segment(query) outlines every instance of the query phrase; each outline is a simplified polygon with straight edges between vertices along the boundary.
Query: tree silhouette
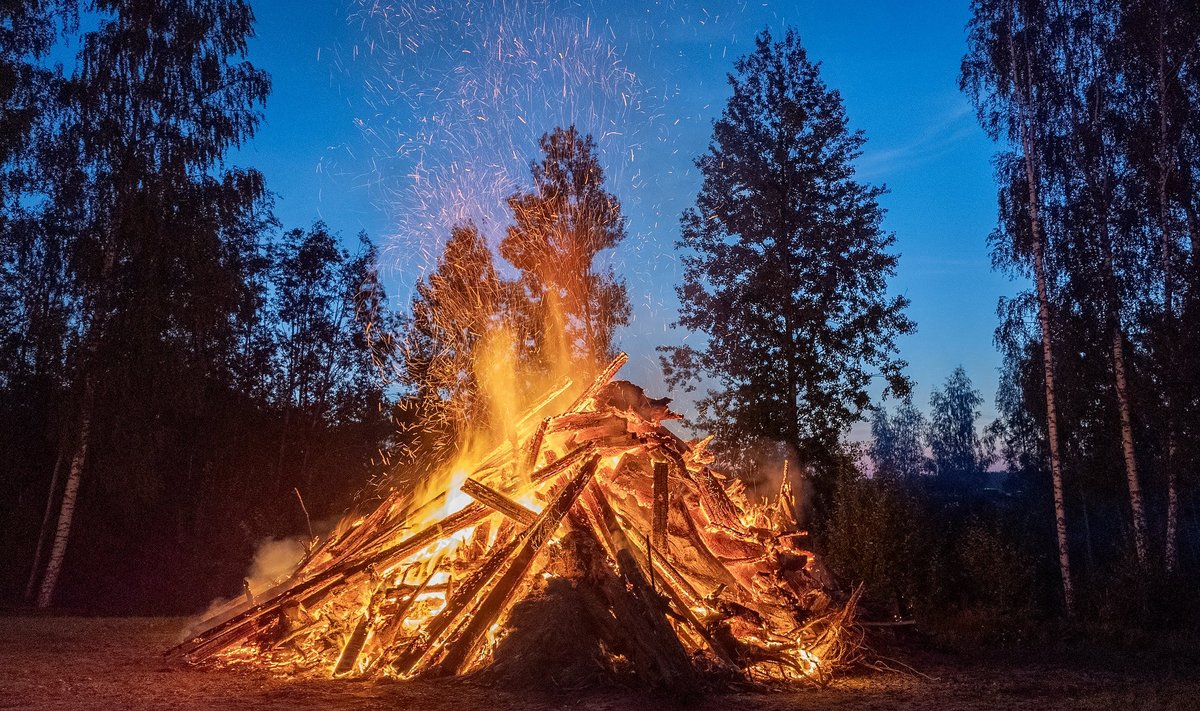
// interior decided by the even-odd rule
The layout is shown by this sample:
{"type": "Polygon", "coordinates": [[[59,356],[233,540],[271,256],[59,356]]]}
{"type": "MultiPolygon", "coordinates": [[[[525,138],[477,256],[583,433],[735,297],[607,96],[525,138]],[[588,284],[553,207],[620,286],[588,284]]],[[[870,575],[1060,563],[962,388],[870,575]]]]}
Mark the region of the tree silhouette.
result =
{"type": "Polygon", "coordinates": [[[412,318],[403,352],[406,383],[421,402],[425,426],[442,433],[442,441],[434,448],[444,450],[453,446],[469,425],[483,426],[487,413],[477,373],[484,340],[501,328],[506,287],[497,274],[490,249],[474,225],[467,224],[454,227],[434,272],[418,284],[412,305],[412,318]]]}
{"type": "Polygon", "coordinates": [[[874,412],[871,423],[872,439],[868,451],[874,465],[876,478],[912,484],[928,471],[929,462],[923,448],[928,424],[924,416],[914,405],[910,395],[901,400],[894,414],[890,415],[882,406],[874,412]]]}
{"type": "Polygon", "coordinates": [[[933,390],[930,400],[930,423],[927,432],[927,442],[932,455],[931,467],[936,476],[953,489],[979,488],[983,475],[992,460],[975,426],[983,400],[982,394],[974,388],[964,369],[960,365],[949,375],[941,388],[933,390]]]}
{"type": "Polygon", "coordinates": [[[70,235],[68,249],[73,290],[82,303],[83,337],[75,365],[75,425],[60,461],[67,462],[67,475],[38,597],[39,606],[49,606],[61,572],[81,481],[97,436],[119,438],[136,445],[110,451],[110,470],[141,472],[121,486],[126,502],[157,490],[153,453],[154,428],[166,409],[193,407],[204,392],[203,380],[229,347],[228,318],[245,284],[242,227],[266,206],[261,175],[223,167],[222,158],[254,133],[269,86],[268,76],[238,58],[245,54],[254,16],[241,0],[206,0],[194,3],[95,1],[99,27],[82,38],[77,71],[64,88],[67,104],[45,167],[52,172],[50,191],[57,227],[70,235]],[[170,382],[171,397],[160,389],[170,382]]]}
{"type": "Polygon", "coordinates": [[[739,444],[757,436],[775,439],[793,448],[804,463],[820,468],[838,462],[841,435],[869,405],[868,385],[881,375],[886,389],[903,395],[909,387],[896,352],[895,338],[914,329],[903,312],[908,300],[886,295],[886,279],[894,273],[897,258],[888,252],[895,238],[879,228],[883,213],[876,200],[884,190],[855,181],[853,164],[866,138],[848,129],[840,95],[827,88],[792,30],[776,43],[765,30],[756,39],[756,51],[736,62],[736,74],[728,79],[734,93],[714,128],[712,145],[696,162],[704,179],[694,210],[686,211],[681,221],[684,277],[677,290],[681,303],[679,325],[706,335],[705,347],[664,348],[663,367],[672,386],[691,388],[704,381],[714,385],[698,403],[697,425],[713,433],[726,456],[736,458],[739,444]]]}

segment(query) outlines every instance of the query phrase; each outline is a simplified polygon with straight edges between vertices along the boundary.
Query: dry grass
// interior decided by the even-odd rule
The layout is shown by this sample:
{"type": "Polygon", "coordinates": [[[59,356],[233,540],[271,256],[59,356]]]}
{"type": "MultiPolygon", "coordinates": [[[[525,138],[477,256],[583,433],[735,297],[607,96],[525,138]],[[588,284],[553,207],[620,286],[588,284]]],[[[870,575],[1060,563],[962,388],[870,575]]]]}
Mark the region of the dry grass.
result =
{"type": "MultiPolygon", "coordinates": [[[[398,683],[279,678],[262,671],[193,669],[166,662],[160,653],[176,640],[185,623],[180,619],[143,619],[0,617],[0,709],[169,709],[338,710],[366,708],[419,709],[426,711],[482,709],[492,711],[582,708],[618,711],[674,706],[670,700],[612,691],[527,696],[455,682],[398,683]]],[[[1015,658],[979,660],[922,654],[907,656],[904,660],[932,677],[873,673],[840,678],[825,690],[812,688],[769,694],[742,694],[709,698],[692,707],[706,711],[729,709],[936,709],[1200,709],[1200,675],[1181,663],[1176,670],[1169,664],[1125,666],[1068,659],[1043,661],[1015,658]]]]}

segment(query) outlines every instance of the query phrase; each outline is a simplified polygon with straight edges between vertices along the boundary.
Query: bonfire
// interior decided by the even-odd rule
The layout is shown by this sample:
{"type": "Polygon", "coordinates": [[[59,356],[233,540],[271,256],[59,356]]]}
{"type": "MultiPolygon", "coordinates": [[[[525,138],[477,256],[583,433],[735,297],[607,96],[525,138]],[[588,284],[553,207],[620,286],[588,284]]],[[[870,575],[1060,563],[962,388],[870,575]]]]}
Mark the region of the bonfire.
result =
{"type": "Polygon", "coordinates": [[[463,676],[521,684],[533,681],[564,687],[623,680],[663,691],[690,691],[704,687],[803,681],[824,683],[855,654],[854,597],[839,596],[809,548],[807,532],[797,529],[791,487],[786,472],[777,495],[755,501],[738,480],[713,470],[707,439],[689,444],[661,424],[674,416],[663,400],[651,400],[637,385],[613,379],[627,358],[622,354],[569,402],[570,381],[550,390],[515,423],[505,441],[467,466],[458,463],[439,492],[395,489],[370,512],[348,515],[324,540],[314,540],[292,574],[266,590],[252,590],[206,619],[174,652],[192,663],[255,664],[287,672],[362,678],[463,676]]]}

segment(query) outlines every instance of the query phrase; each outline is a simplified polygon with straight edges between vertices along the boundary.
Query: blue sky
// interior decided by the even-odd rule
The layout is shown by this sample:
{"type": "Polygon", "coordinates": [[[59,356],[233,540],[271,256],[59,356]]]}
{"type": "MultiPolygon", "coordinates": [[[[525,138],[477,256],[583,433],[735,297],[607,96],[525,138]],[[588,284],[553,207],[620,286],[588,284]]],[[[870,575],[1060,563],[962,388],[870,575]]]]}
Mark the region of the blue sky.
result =
{"type": "Polygon", "coordinates": [[[611,189],[623,202],[630,237],[608,260],[627,280],[635,317],[617,336],[632,359],[624,374],[654,391],[662,388],[654,347],[682,342],[688,335],[668,328],[676,313],[678,216],[694,197],[700,180],[692,162],[708,145],[711,127],[729,94],[725,78],[737,57],[751,50],[756,32],[795,27],[827,84],[841,92],[852,127],[865,131],[868,141],[858,167],[861,180],[887,184],[885,228],[896,234],[900,265],[891,290],[908,296],[918,331],[899,343],[923,407],[933,387],[961,363],[988,400],[984,418],[990,419],[1000,359],[992,343],[997,298],[1022,286],[991,271],[985,239],[997,220],[990,145],[957,85],[968,2],[726,2],[710,4],[540,0],[449,3],[253,0],[258,24],[249,59],[272,74],[274,88],[259,135],[232,160],[260,168],[277,196],[276,213],[288,228],[323,219],[348,240],[363,229],[383,246],[391,295],[406,304],[415,278],[433,261],[452,221],[470,216],[497,238],[505,217],[501,198],[526,177],[539,133],[572,121],[596,135],[611,189]]]}

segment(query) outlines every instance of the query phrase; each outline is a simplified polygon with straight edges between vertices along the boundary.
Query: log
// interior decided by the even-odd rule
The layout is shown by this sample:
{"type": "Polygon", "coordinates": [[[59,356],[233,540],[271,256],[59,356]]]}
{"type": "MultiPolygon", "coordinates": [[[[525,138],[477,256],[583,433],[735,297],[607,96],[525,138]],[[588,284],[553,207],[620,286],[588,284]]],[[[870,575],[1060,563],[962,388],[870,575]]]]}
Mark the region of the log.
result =
{"type": "Polygon", "coordinates": [[[651,542],[652,548],[658,551],[660,555],[667,556],[668,549],[667,522],[669,502],[668,475],[668,466],[666,462],[657,462],[653,462],[653,518],[651,542]]]}
{"type": "Polygon", "coordinates": [[[522,464],[522,474],[535,469],[541,452],[541,448],[545,434],[551,418],[544,418],[541,423],[529,441],[527,445],[522,464]]]}
{"type": "Polygon", "coordinates": [[[470,575],[463,582],[449,598],[443,610],[429,620],[421,634],[393,661],[393,667],[398,674],[404,677],[414,675],[427,666],[426,659],[438,650],[443,636],[453,623],[459,620],[463,612],[498,573],[522,540],[522,536],[518,535],[495,551],[470,575]]]}
{"type": "Polygon", "coordinates": [[[470,496],[477,501],[527,527],[533,525],[537,518],[538,514],[501,493],[471,478],[467,478],[460,488],[462,492],[470,496]]]}
{"type": "Polygon", "coordinates": [[[545,543],[555,532],[564,517],[594,474],[600,457],[594,453],[583,465],[579,471],[554,497],[532,527],[525,531],[508,567],[471,616],[459,627],[446,644],[445,653],[429,670],[433,675],[446,675],[461,674],[469,663],[487,631],[508,606],[517,588],[528,573],[533,562],[545,543]]]}
{"type": "Polygon", "coordinates": [[[599,487],[589,489],[590,516],[598,536],[608,549],[615,552],[617,565],[624,583],[615,589],[607,586],[606,595],[619,625],[626,627],[635,669],[640,677],[654,687],[678,695],[691,696],[700,690],[699,678],[675,631],[667,620],[662,600],[649,585],[639,565],[633,548],[599,487]]]}
{"type": "MultiPolygon", "coordinates": [[[[297,582],[290,587],[170,650],[166,654],[180,654],[195,658],[215,653],[232,645],[253,631],[253,624],[264,615],[274,611],[287,602],[310,593],[327,591],[334,581],[347,579],[374,565],[385,567],[390,563],[406,558],[442,537],[478,523],[495,512],[490,508],[478,503],[472,503],[465,508],[430,526],[391,547],[328,568],[313,576],[297,582]]],[[[591,445],[584,445],[531,475],[531,485],[535,486],[557,476],[592,449],[591,445]]]]}
{"type": "Polygon", "coordinates": [[[388,649],[392,646],[409,610],[423,592],[431,591],[436,587],[444,587],[429,584],[441,567],[442,558],[440,556],[430,567],[430,571],[423,581],[408,591],[405,600],[393,611],[389,612],[383,624],[376,629],[372,645],[372,651],[378,651],[380,655],[372,657],[363,676],[370,675],[382,667],[381,662],[385,659],[388,649]]]}
{"type": "Polygon", "coordinates": [[[629,359],[628,355],[622,352],[617,355],[597,376],[592,383],[576,400],[566,412],[570,413],[579,411],[610,381],[629,359]]]}
{"type": "Polygon", "coordinates": [[[332,673],[335,678],[342,677],[352,672],[366,640],[371,618],[369,612],[364,612],[357,622],[353,631],[341,652],[332,673]]]}

